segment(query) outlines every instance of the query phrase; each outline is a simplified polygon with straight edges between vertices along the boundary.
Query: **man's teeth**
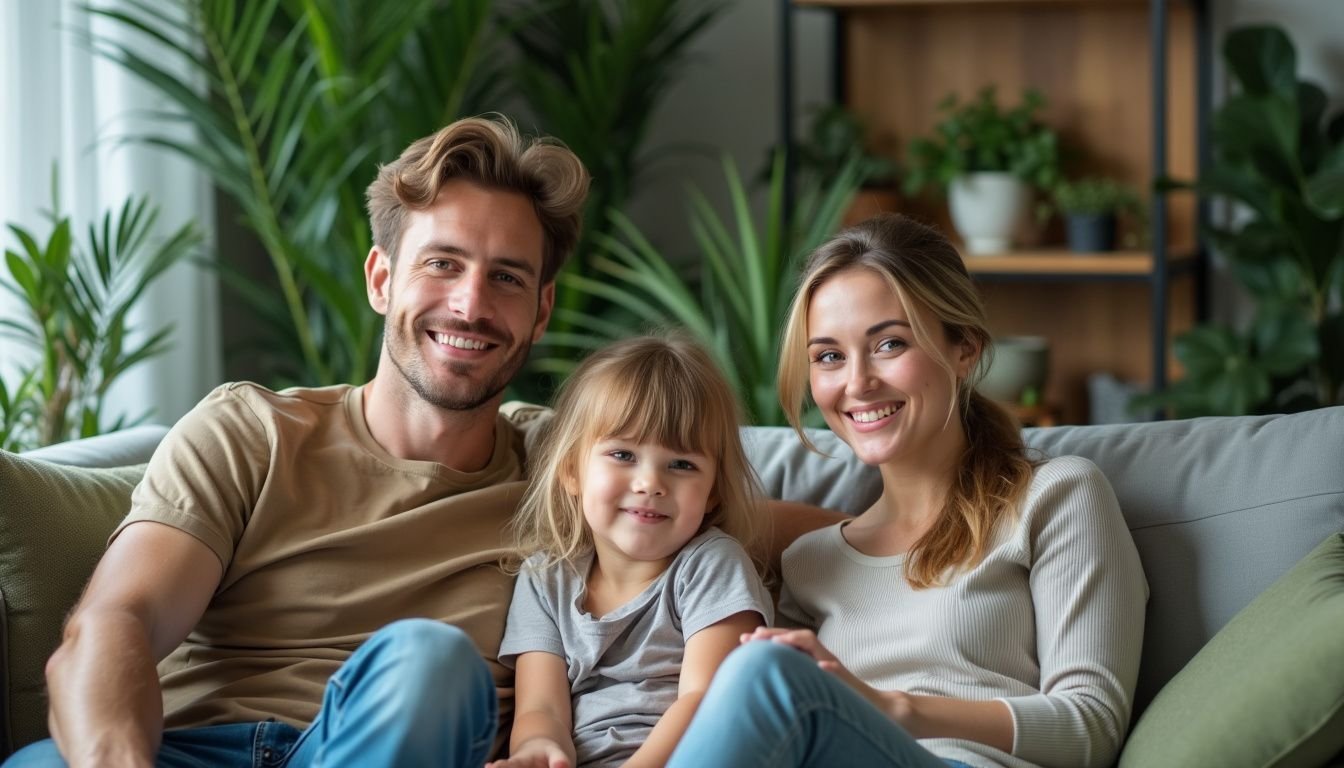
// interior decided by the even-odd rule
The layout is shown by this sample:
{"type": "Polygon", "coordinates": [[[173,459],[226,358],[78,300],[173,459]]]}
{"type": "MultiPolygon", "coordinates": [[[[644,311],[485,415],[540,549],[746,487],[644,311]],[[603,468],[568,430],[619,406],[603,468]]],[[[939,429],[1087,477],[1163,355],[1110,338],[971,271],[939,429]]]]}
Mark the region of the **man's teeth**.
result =
{"type": "Polygon", "coordinates": [[[856,411],[851,413],[852,418],[857,422],[862,423],[867,423],[876,421],[892,414],[897,410],[897,406],[890,405],[880,409],[868,411],[856,411]]]}
{"type": "Polygon", "coordinates": [[[465,350],[482,350],[487,346],[485,342],[460,337],[438,332],[433,332],[433,336],[437,343],[465,350]]]}

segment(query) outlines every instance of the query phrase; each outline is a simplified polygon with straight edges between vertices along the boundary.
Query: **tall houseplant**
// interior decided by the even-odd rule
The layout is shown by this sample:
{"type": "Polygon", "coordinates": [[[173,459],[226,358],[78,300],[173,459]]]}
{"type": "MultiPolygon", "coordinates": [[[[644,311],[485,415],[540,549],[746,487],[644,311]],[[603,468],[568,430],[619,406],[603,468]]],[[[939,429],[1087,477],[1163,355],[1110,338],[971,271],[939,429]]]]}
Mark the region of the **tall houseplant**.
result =
{"type": "MultiPolygon", "coordinates": [[[[593,273],[561,276],[571,286],[613,305],[607,316],[571,315],[572,332],[551,335],[554,345],[588,350],[651,326],[683,327],[709,349],[743,401],[750,420],[757,424],[786,424],[774,390],[781,330],[803,258],[834,232],[860,181],[859,159],[851,156],[827,186],[809,184],[801,191],[788,228],[784,214],[784,159],[780,152],[772,166],[764,221],[756,222],[745,187],[732,159],[723,160],[724,175],[732,201],[732,218],[725,222],[697,189],[690,192],[690,224],[701,253],[695,271],[687,275],[656,249],[632,222],[618,213],[613,213],[617,234],[601,237],[602,255],[592,259],[593,273]]],[[[562,375],[574,366],[572,359],[549,359],[550,366],[562,375]]]]}
{"type": "Polygon", "coordinates": [[[1174,184],[1235,203],[1238,214],[1231,225],[1211,228],[1205,234],[1226,259],[1232,273],[1257,302],[1249,324],[1239,328],[1208,324],[1181,336],[1174,343],[1174,352],[1184,367],[1184,377],[1163,392],[1136,399],[1134,408],[1170,407],[1177,416],[1295,411],[1344,402],[1344,112],[1326,118],[1327,97],[1318,85],[1298,79],[1296,53],[1290,38],[1278,27],[1258,26],[1236,29],[1227,36],[1222,53],[1238,89],[1218,109],[1212,124],[1213,163],[1195,184],[1174,184]]]}
{"type": "Polygon", "coordinates": [[[4,251],[8,279],[0,282],[26,308],[25,318],[0,320],[0,335],[30,350],[34,363],[19,366],[12,388],[0,381],[0,449],[19,451],[114,430],[130,424],[125,414],[111,418],[104,408],[109,389],[125,371],[167,349],[170,328],[161,328],[139,341],[129,314],[149,285],[178,260],[194,252],[202,240],[194,225],[185,225],[159,242],[151,239],[159,211],[143,199],[131,199],[90,226],[84,238],[77,240],[71,219],[59,212],[58,196],[53,183],[50,234],[43,241],[23,227],[8,225],[20,247],[4,251]]]}
{"type": "Polygon", "coordinates": [[[953,93],[938,105],[943,116],[930,136],[910,141],[904,185],[907,193],[914,194],[927,188],[947,189],[954,226],[972,253],[1006,250],[1030,209],[1032,187],[1043,190],[1053,187],[1059,176],[1059,151],[1056,133],[1039,120],[1038,114],[1045,104],[1044,96],[1034,89],[1025,90],[1021,103],[1013,108],[1000,108],[993,86],[986,86],[972,101],[961,103],[953,93]]]}
{"type": "MultiPolygon", "coordinates": [[[[635,0],[613,4],[604,0],[558,0],[543,3],[515,4],[511,35],[520,55],[516,73],[522,97],[543,131],[562,140],[580,157],[593,176],[581,239],[566,269],[568,273],[589,273],[592,259],[600,253],[599,240],[613,234],[613,221],[607,211],[623,211],[652,159],[645,145],[656,109],[684,65],[690,44],[726,7],[717,0],[635,0]]],[[[568,280],[557,283],[556,306],[565,310],[552,320],[552,326],[563,332],[572,313],[600,309],[604,302],[591,305],[594,296],[573,287],[568,280]]]]}
{"type": "Polygon", "coordinates": [[[96,41],[99,51],[163,93],[173,108],[159,117],[194,127],[198,140],[185,142],[166,133],[136,137],[175,151],[194,161],[239,208],[244,225],[256,235],[268,257],[276,289],[246,278],[227,262],[221,262],[225,279],[272,329],[265,352],[277,381],[322,384],[367,379],[375,365],[380,318],[368,311],[361,264],[371,244],[362,193],[379,163],[397,155],[409,142],[462,115],[478,113],[498,105],[506,78],[500,47],[505,37],[492,18],[492,0],[431,0],[319,2],[315,0],[260,0],[239,5],[231,0],[168,0],[95,8],[91,11],[162,45],[168,55],[149,58],[140,44],[110,37],[96,41]],[[183,82],[182,71],[203,85],[199,92],[183,82]]]}

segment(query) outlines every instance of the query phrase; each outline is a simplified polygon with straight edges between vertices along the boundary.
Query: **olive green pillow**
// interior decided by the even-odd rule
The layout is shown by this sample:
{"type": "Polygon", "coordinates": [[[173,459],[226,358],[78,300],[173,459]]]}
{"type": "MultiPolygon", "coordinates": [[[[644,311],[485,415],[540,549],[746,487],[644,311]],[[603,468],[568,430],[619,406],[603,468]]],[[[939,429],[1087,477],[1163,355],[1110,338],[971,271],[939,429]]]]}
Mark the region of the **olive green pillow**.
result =
{"type": "Polygon", "coordinates": [[[0,726],[4,729],[1,755],[47,736],[44,670],[46,660],[58,643],[64,619],[80,594],[105,546],[106,539],[128,511],[131,491],[144,472],[144,466],[104,469],[69,467],[0,451],[0,633],[0,726]]]}
{"type": "Polygon", "coordinates": [[[1158,693],[1135,727],[1121,755],[1120,768],[1162,768],[1166,766],[1218,766],[1222,768],[1284,766],[1321,766],[1344,749],[1344,532],[1330,536],[1240,612],[1158,693]]]}

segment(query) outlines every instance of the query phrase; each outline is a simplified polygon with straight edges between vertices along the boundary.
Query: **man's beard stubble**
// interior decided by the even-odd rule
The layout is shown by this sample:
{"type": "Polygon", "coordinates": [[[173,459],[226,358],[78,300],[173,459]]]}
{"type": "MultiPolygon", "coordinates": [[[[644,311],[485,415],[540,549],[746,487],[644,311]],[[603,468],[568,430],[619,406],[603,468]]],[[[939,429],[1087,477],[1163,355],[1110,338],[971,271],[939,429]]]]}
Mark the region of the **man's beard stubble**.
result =
{"type": "MultiPolygon", "coordinates": [[[[385,341],[391,361],[411,388],[421,400],[441,409],[456,411],[475,410],[502,392],[525,363],[532,345],[530,337],[524,339],[488,378],[478,384],[467,378],[476,366],[458,362],[446,364],[454,378],[436,388],[434,381],[425,369],[427,364],[415,343],[409,343],[399,328],[389,337],[385,325],[385,341]]],[[[511,334],[488,323],[437,322],[429,318],[415,322],[414,333],[417,340],[426,334],[429,327],[450,331],[476,334],[506,349],[514,342],[511,334]]]]}

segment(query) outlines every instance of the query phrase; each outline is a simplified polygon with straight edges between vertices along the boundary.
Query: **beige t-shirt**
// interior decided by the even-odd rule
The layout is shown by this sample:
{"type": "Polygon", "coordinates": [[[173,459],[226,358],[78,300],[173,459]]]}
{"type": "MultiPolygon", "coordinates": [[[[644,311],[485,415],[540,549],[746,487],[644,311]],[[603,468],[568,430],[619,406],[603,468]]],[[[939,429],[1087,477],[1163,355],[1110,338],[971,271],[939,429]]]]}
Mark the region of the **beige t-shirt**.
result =
{"type": "Polygon", "coordinates": [[[362,412],[362,389],[344,386],[274,392],[253,384],[241,383],[219,386],[169,432],[133,494],[131,512],[112,537],[134,521],[155,521],[181,529],[207,544],[224,566],[222,581],[200,621],[181,646],[159,664],[167,728],[276,719],[304,729],[318,714],[327,680],[372,632],[399,618],[428,617],[455,625],[471,637],[489,666],[499,690],[501,723],[507,727],[512,715],[513,675],[496,659],[514,581],[498,567],[506,539],[503,530],[523,492],[524,433],[535,424],[537,408],[498,418],[493,456],[481,472],[462,473],[433,462],[401,460],[390,455],[372,439],[362,412]]]}

